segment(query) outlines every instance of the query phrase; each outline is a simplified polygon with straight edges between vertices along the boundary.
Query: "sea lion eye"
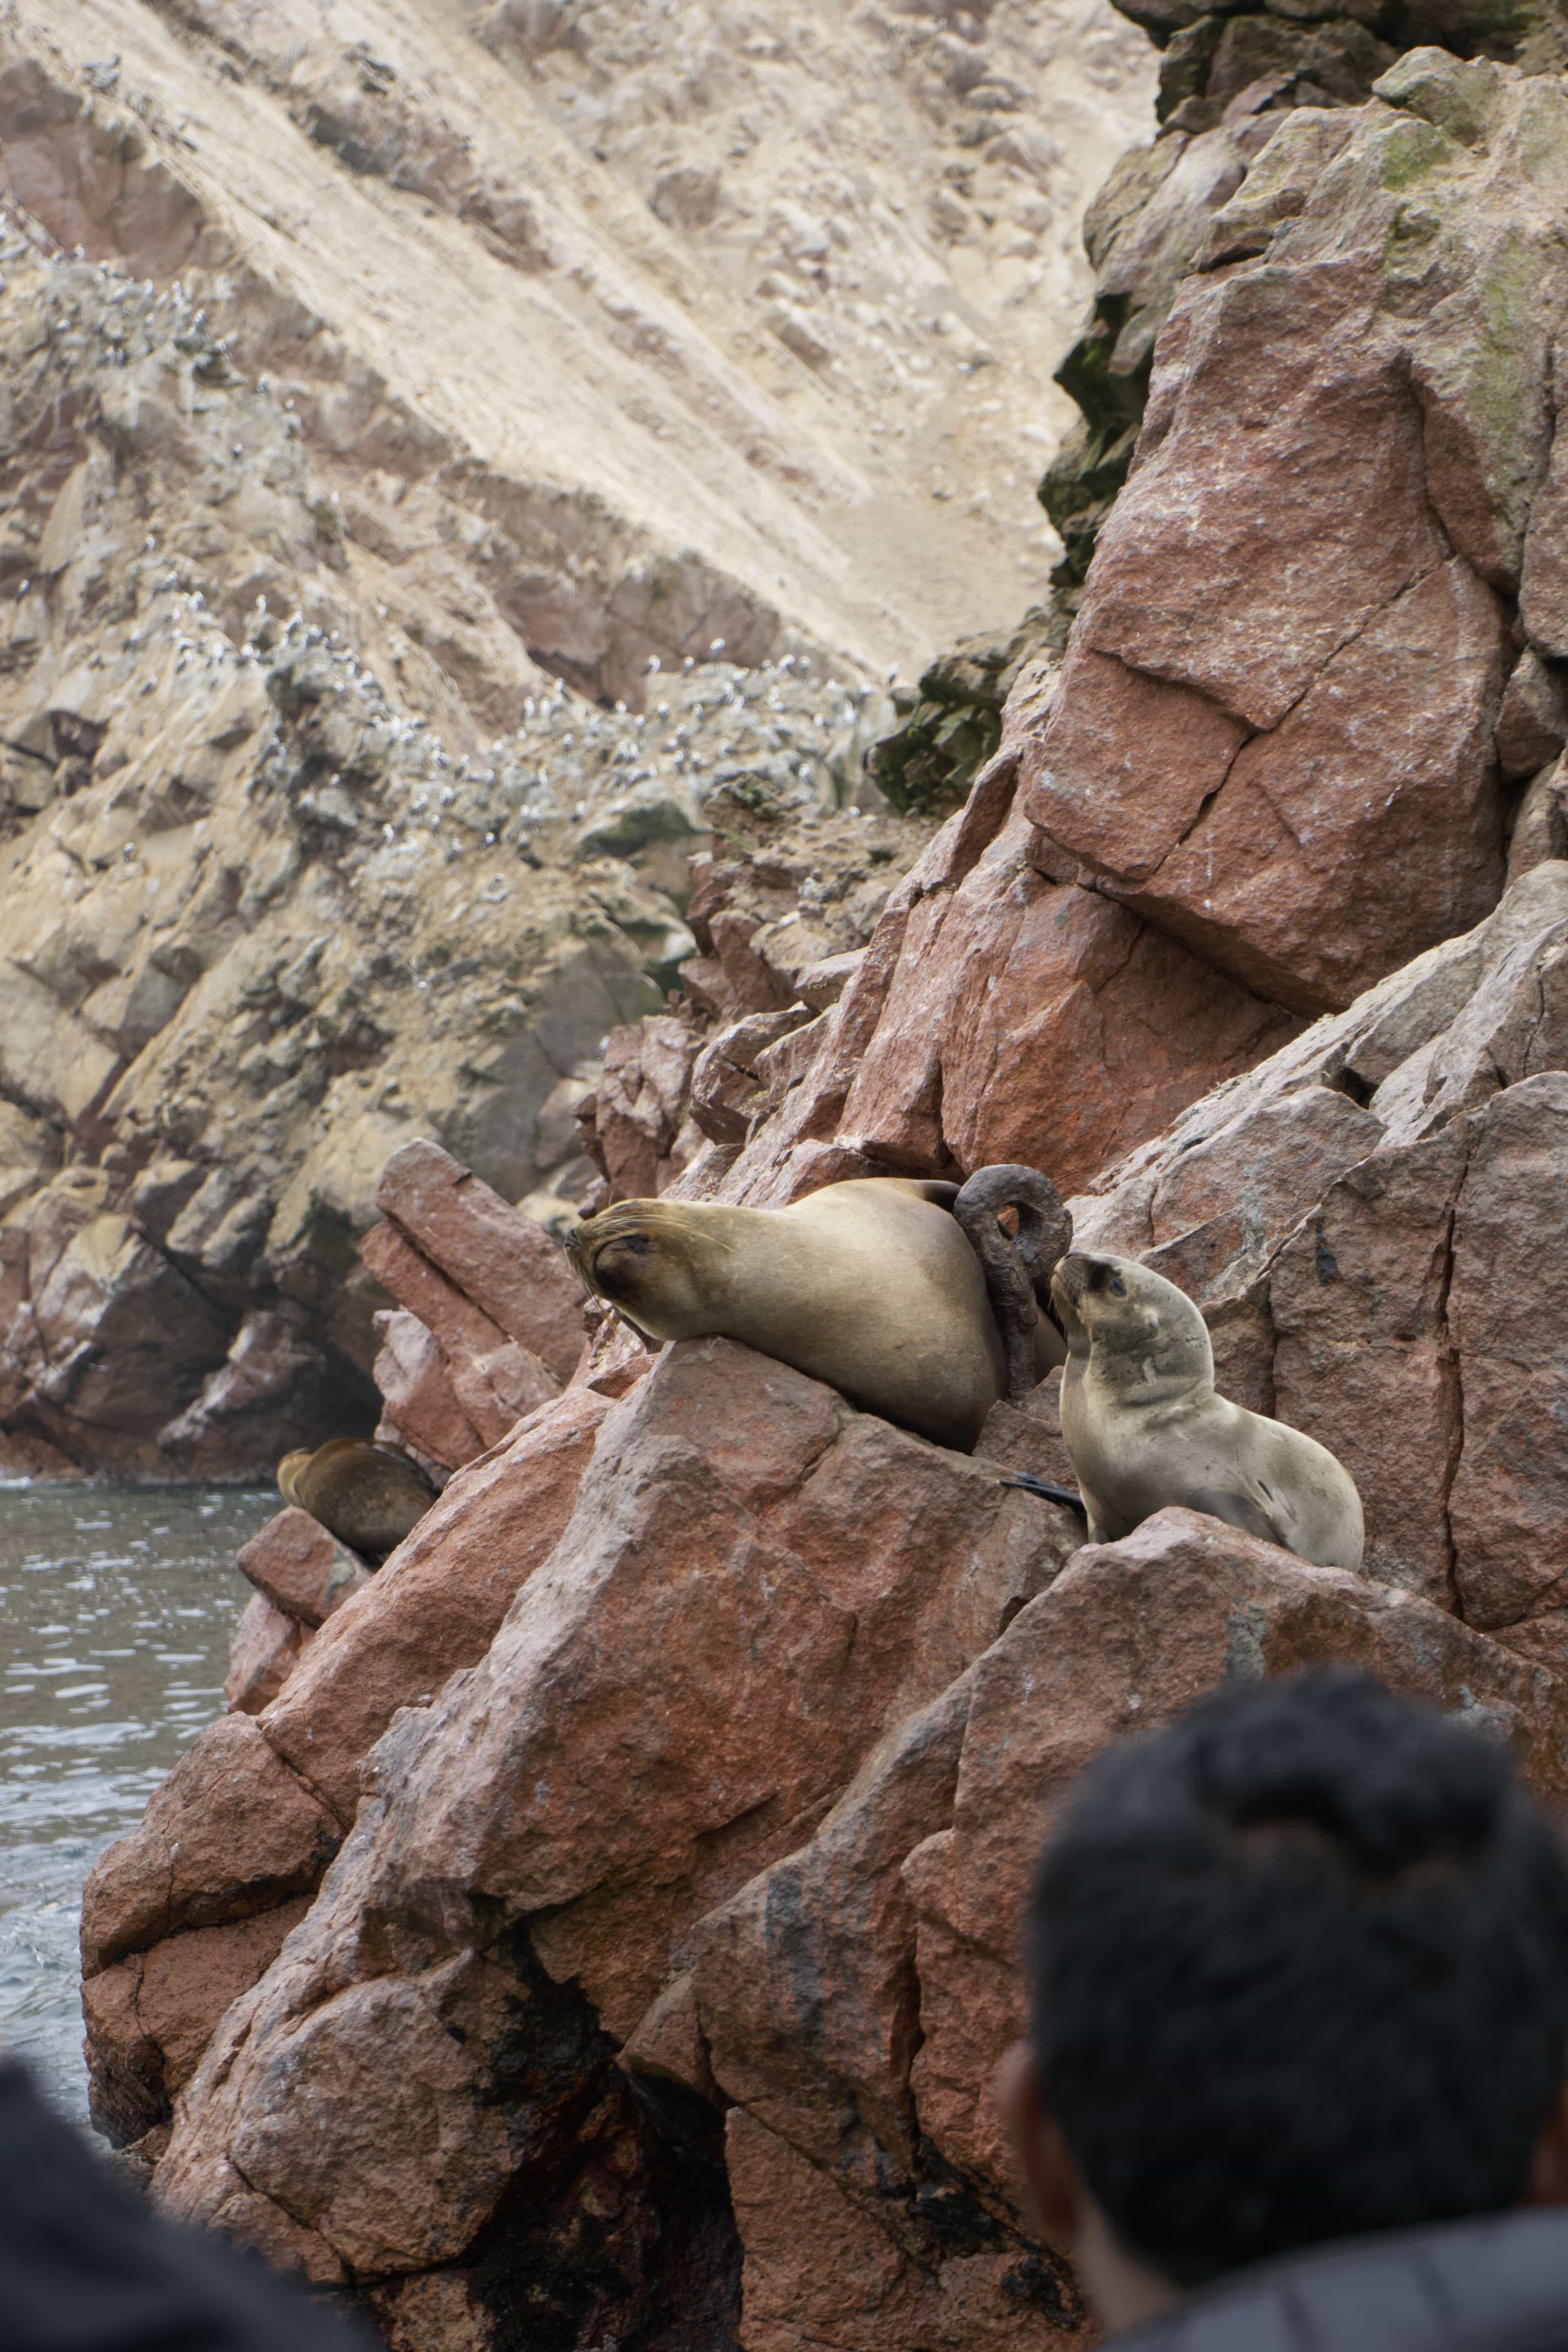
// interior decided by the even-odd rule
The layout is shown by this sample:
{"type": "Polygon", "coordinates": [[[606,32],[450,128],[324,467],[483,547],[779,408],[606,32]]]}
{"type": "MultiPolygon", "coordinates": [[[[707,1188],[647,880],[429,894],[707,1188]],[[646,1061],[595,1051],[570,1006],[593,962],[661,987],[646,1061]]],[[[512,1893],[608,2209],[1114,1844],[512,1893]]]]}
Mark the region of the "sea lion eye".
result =
{"type": "Polygon", "coordinates": [[[1105,1287],[1116,1297],[1124,1297],[1126,1294],[1125,1285],[1117,1274],[1110,1272],[1107,1276],[1105,1287]]]}

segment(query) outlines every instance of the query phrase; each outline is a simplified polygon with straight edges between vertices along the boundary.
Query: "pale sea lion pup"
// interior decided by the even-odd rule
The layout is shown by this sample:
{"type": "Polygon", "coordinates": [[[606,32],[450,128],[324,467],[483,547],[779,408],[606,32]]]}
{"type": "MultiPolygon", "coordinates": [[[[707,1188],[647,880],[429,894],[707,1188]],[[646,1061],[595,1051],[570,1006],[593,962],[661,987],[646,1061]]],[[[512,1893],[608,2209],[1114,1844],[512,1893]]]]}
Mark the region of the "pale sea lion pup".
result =
{"type": "MultiPolygon", "coordinates": [[[[745,1343],[838,1389],[850,1402],[950,1447],[971,1449],[990,1406],[1007,1393],[1007,1360],[979,1261],[947,1205],[957,1194],[952,1184],[872,1177],[831,1184],[781,1210],[643,1199],[615,1204],[580,1222],[566,1237],[567,1255],[584,1282],[647,1337],[660,1341],[718,1336],[745,1343]]],[[[1039,1378],[1063,1358],[1063,1342],[1042,1314],[1037,1333],[1039,1378]]]]}
{"type": "Polygon", "coordinates": [[[1131,1259],[1074,1253],[1056,1269],[1051,1292],[1069,1345],[1060,1404],[1062,1432],[1086,1507],[1089,1542],[1116,1541],[1162,1507],[1183,1505],[1289,1549],[1310,1564],[1361,1570],[1364,1539],[1362,1505],[1354,1483],[1331,1452],[1306,1434],[1226,1401],[1215,1392],[1209,1335],[1197,1307],[1170,1281],[1131,1259]]]}
{"type": "Polygon", "coordinates": [[[435,1501],[436,1488],[416,1463],[389,1447],[367,1441],[338,1438],[311,1450],[300,1449],[288,1454],[278,1465],[278,1485],[286,1500],[302,1508],[344,1544],[379,1564],[405,1537],[435,1501]]]}

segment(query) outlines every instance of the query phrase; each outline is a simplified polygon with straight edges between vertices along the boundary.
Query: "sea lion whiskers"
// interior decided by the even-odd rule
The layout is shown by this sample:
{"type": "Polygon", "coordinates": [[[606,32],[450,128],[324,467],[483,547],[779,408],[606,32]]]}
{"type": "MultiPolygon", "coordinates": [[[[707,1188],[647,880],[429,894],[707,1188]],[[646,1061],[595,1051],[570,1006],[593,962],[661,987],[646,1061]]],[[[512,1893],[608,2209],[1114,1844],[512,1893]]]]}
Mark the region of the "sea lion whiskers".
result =
{"type": "Polygon", "coordinates": [[[704,1301],[712,1286],[713,1260],[735,1256],[735,1246],[721,1230],[726,1219],[757,1214],[712,1204],[688,1204],[653,1200],[636,1200],[616,1203],[579,1222],[566,1236],[567,1255],[590,1294],[605,1301],[644,1337],[658,1341],[698,1336],[712,1326],[704,1319],[704,1301]]]}

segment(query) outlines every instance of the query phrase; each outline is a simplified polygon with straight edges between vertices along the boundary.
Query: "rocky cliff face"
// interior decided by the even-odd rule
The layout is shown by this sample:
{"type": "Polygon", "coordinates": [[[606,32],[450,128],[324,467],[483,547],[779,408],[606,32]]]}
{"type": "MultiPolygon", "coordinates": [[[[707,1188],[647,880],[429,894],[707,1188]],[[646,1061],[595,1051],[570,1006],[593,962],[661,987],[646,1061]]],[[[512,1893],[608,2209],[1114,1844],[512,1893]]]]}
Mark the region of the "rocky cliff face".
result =
{"type": "MultiPolygon", "coordinates": [[[[572,1118],[619,1025],[659,1009],[697,945],[683,919],[713,790],[768,796],[781,824],[852,810],[889,665],[1016,602],[1047,551],[1027,476],[1068,411],[1045,378],[1087,279],[1076,229],[1084,197],[1146,110],[1152,77],[1141,37],[1109,11],[1005,5],[963,21],[721,5],[650,21],[642,6],[376,10],[104,10],[67,1],[0,27],[0,331],[6,399],[0,571],[0,1454],[5,1467],[255,1476],[294,1438],[371,1425],[376,1292],[356,1260],[381,1164],[409,1136],[437,1134],[510,1200],[591,1181],[572,1118]]],[[[880,882],[835,942],[858,947],[929,827],[891,825],[808,862],[822,885],[880,882]]]]}
{"type": "Polygon", "coordinates": [[[380,1369],[389,1425],[452,1472],[433,1511],[374,1579],[287,1513],[258,1541],[230,1714],[204,1736],[88,1889],[83,1965],[100,2117],[151,2167],[168,2209],[216,2222],[367,2306],[405,2352],[543,2341],[775,2352],[963,2352],[1089,2340],[1071,2274],[1031,2233],[986,2084],[1021,2012],[1015,1938],[1026,1880],[1052,1804],[1089,1754],[1222,1679],[1347,1657],[1512,1739],[1533,1785],[1561,1801],[1568,1712],[1568,1604],[1559,1458],[1568,1320],[1557,1241],[1568,1207],[1568,840],[1561,810],[1560,262],[1553,230],[1568,121],[1547,15],[1501,14],[1456,54],[1450,26],[1377,9],[1339,19],[1167,10],[1167,131],[1117,177],[1097,217],[1102,288],[1074,364],[1128,419],[1057,583],[1065,646],[1021,661],[989,764],[868,922],[858,883],[805,903],[801,877],[842,816],[789,814],[735,790],[688,907],[687,1007],[621,1026],[576,1118],[607,1186],[777,1202],[839,1176],[1032,1160],[1069,1190],[1079,1236],[1149,1259],[1201,1304],[1226,1392],[1320,1436],[1353,1471],[1367,1507],[1366,1573],[1317,1570],[1194,1514],[1162,1512],[1122,1544],[1085,1548],[1074,1515],[997,1483],[1006,1465],[1064,1474],[1053,1382],[991,1416],[973,1457],[924,1444],[783,1366],[718,1340],[653,1351],[608,1327],[570,1368],[564,1296],[509,1237],[505,1207],[428,1145],[393,1160],[368,1255],[397,1293],[380,1369]]]}
{"type": "MultiPolygon", "coordinates": [[[[1368,1512],[1367,1574],[1319,1571],[1191,1514],[1165,1513],[1123,1544],[1084,1549],[1076,1517],[997,1483],[1005,1465],[1062,1475],[1053,1376],[1022,1411],[997,1405],[973,1459],[948,1454],[847,1407],[830,1390],[721,1340],[648,1351],[603,1337],[564,1389],[455,1473],[430,1516],[374,1580],[290,1510],[247,1550],[258,1597],[237,1643],[235,1700],[91,1881],[83,1920],[99,2118],[158,2162],[159,2195],[372,2302],[392,2345],[504,2344],[526,2324],[658,2343],[674,2297],[700,2343],[803,2347],[828,2328],[857,2347],[1075,2342],[1084,2327],[1070,2276],[1028,2234],[985,2084],[1020,2015],[1013,1927],[1052,1796],[1094,1748],[1229,1674],[1352,1656],[1408,1689],[1489,1716],[1556,1797],[1568,1704],[1555,1416],[1568,1353],[1568,1302],[1543,1275],[1568,1174],[1568,1005],[1553,976],[1568,959],[1568,863],[1531,867],[1478,929],[1427,953],[1205,1099],[1071,1204],[1083,1240],[1146,1256],[1203,1305],[1227,1392],[1318,1434],[1353,1469],[1368,1512]]],[[[384,1200],[448,1289],[548,1342],[549,1285],[522,1286],[495,1205],[418,1150],[390,1171],[384,1200]]],[[[426,1329],[449,1389],[469,1390],[485,1368],[437,1300],[426,1329]]]]}

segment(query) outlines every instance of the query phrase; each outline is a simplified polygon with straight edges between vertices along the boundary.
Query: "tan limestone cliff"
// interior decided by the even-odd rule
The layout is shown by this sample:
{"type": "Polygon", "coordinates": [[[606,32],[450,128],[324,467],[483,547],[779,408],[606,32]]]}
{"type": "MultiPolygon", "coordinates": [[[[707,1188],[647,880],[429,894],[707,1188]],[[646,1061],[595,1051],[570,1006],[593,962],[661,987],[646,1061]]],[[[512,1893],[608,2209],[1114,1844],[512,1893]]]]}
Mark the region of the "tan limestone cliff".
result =
{"type": "Polygon", "coordinates": [[[371,1425],[377,1292],[354,1256],[386,1154],[412,1135],[436,1133],[508,1196],[570,1193],[593,1178],[571,1120],[615,1030],[660,1006],[696,943],[682,920],[708,794],[739,779],[826,817],[852,808],[888,667],[1027,590],[1052,551],[1029,479],[1068,413],[1047,375],[1088,279],[1076,227],[1090,187],[1146,116],[1152,75],[1141,37],[1108,8],[1004,3],[952,29],[929,16],[715,5],[649,23],[640,6],[123,11],[54,0],[0,18],[0,338],[7,387],[0,625],[0,1454],[8,1467],[254,1475],[296,1438],[371,1425]]]}

